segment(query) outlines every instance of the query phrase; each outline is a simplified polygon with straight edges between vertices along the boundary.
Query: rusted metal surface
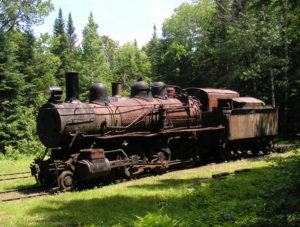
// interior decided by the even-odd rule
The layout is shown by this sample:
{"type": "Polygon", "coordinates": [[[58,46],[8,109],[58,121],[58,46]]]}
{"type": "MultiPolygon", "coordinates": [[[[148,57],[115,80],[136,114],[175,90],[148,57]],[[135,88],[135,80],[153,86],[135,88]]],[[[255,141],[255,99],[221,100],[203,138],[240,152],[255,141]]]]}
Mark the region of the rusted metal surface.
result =
{"type": "Polygon", "coordinates": [[[125,129],[127,132],[145,130],[143,131],[154,130],[158,130],[164,127],[173,128],[183,126],[192,126],[200,124],[200,109],[198,104],[195,100],[190,98],[185,106],[180,100],[173,98],[165,99],[153,99],[131,98],[132,99],[121,100],[113,102],[108,105],[75,103],[48,104],[40,109],[38,119],[38,135],[46,147],[55,147],[62,146],[67,140],[66,138],[72,134],[80,133],[89,134],[96,132],[104,133],[108,131],[121,131],[125,129]]]}
{"type": "Polygon", "coordinates": [[[121,83],[117,82],[113,82],[112,85],[112,96],[119,97],[121,97],[122,90],[122,86],[121,83]]]}
{"type": "Polygon", "coordinates": [[[104,151],[103,149],[94,149],[90,148],[92,149],[87,149],[81,150],[79,156],[78,155],[78,160],[76,164],[76,168],[79,175],[81,179],[85,180],[88,179],[96,178],[102,176],[108,175],[109,174],[111,170],[111,166],[109,160],[105,158],[104,151]]]}
{"type": "Polygon", "coordinates": [[[109,102],[108,94],[106,86],[102,83],[94,83],[90,86],[89,93],[89,102],[92,103],[96,103],[102,105],[104,105],[109,102]]]}
{"type": "Polygon", "coordinates": [[[275,108],[271,108],[265,107],[267,108],[255,109],[234,109],[231,113],[226,115],[228,123],[228,140],[232,141],[233,140],[239,140],[244,139],[264,137],[271,136],[276,136],[278,133],[278,110],[275,108]]]}
{"type": "MultiPolygon", "coordinates": [[[[131,98],[130,99],[113,102],[107,107],[108,111],[106,116],[107,128],[116,131],[124,129],[128,132],[137,131],[145,131],[158,130],[162,128],[161,123],[162,119],[166,121],[165,126],[173,128],[184,125],[188,122],[191,125],[197,125],[200,121],[200,112],[199,105],[192,99],[188,100],[187,106],[184,106],[180,100],[173,98],[165,99],[153,99],[131,98]],[[165,111],[165,116],[162,116],[161,110],[165,111]]],[[[98,108],[94,106],[95,113],[99,116],[106,112],[103,108],[98,108]]],[[[101,118],[97,118],[98,121],[101,118]]]]}
{"type": "Polygon", "coordinates": [[[198,88],[196,89],[200,89],[205,92],[209,94],[218,94],[225,95],[225,94],[234,96],[239,95],[239,93],[235,91],[231,90],[223,89],[207,88],[198,88]]]}
{"type": "Polygon", "coordinates": [[[167,93],[169,98],[174,98],[176,93],[175,88],[171,87],[167,87],[167,93]]]}
{"type": "Polygon", "coordinates": [[[37,159],[31,166],[32,173],[38,181],[45,185],[54,185],[61,189],[72,190],[77,182],[103,182],[108,178],[112,178],[112,174],[129,177],[138,175],[147,170],[163,170],[173,165],[192,164],[201,159],[214,154],[211,150],[218,150],[221,146],[225,149],[229,149],[231,144],[238,148],[245,139],[250,143],[254,141],[258,143],[256,147],[267,146],[269,140],[262,139],[257,142],[257,138],[272,137],[277,134],[277,109],[265,106],[261,100],[249,97],[239,97],[239,93],[230,90],[203,88],[193,88],[183,89],[177,86],[166,85],[161,82],[153,84],[153,95],[150,90],[150,86],[146,81],[139,80],[133,85],[130,98],[121,97],[117,86],[113,91],[114,97],[108,97],[105,85],[99,83],[90,91],[91,103],[83,103],[76,99],[76,92],[68,98],[67,102],[50,101],[39,110],[37,131],[40,139],[47,148],[56,148],[51,150],[50,158],[37,159]],[[240,143],[236,142],[230,143],[232,141],[243,141],[240,143]]]}
{"type": "Polygon", "coordinates": [[[261,105],[265,103],[261,100],[251,97],[237,97],[239,98],[235,98],[231,99],[235,102],[242,103],[252,104],[254,105],[261,104],[261,105]]]}
{"type": "Polygon", "coordinates": [[[164,130],[157,133],[149,133],[145,132],[135,133],[130,133],[118,135],[95,137],[99,140],[107,140],[121,138],[145,138],[155,137],[160,135],[173,134],[179,134],[199,132],[212,131],[216,131],[223,130],[226,128],[222,126],[218,126],[220,127],[214,127],[200,128],[182,129],[179,128],[175,130],[168,129],[170,130],[164,130]]]}
{"type": "Polygon", "coordinates": [[[239,97],[237,98],[233,98],[232,100],[231,109],[241,108],[244,109],[248,109],[255,108],[259,109],[263,107],[261,106],[265,106],[265,103],[261,100],[251,97],[239,97]]]}
{"type": "Polygon", "coordinates": [[[201,104],[202,105],[201,110],[206,111],[212,111],[216,108],[218,108],[219,100],[224,100],[228,99],[231,100],[231,99],[239,97],[239,93],[231,90],[218,89],[204,88],[187,88],[186,90],[189,95],[194,96],[198,99],[200,100],[201,104]]]}
{"type": "Polygon", "coordinates": [[[86,159],[91,160],[105,158],[104,151],[103,149],[97,149],[89,148],[91,149],[86,149],[80,150],[79,159],[86,159]]]}
{"type": "Polygon", "coordinates": [[[65,76],[66,82],[66,102],[71,102],[79,99],[79,81],[78,72],[67,72],[65,76]]]}
{"type": "Polygon", "coordinates": [[[68,136],[70,132],[74,132],[79,131],[79,132],[96,131],[101,127],[95,123],[97,123],[95,118],[94,111],[89,105],[81,102],[77,102],[75,103],[67,103],[53,104],[47,103],[41,108],[40,108],[37,120],[37,130],[39,137],[41,141],[45,146],[50,148],[59,147],[66,144],[64,143],[68,142],[68,136]]]}

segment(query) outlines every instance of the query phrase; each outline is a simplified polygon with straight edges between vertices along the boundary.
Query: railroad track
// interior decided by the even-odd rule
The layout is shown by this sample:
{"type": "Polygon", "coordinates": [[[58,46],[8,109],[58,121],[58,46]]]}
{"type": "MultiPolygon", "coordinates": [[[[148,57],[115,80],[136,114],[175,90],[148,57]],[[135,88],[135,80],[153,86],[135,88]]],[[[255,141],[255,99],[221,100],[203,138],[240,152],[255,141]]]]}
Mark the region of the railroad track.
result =
{"type": "Polygon", "coordinates": [[[274,152],[281,153],[286,152],[286,151],[299,148],[300,146],[299,144],[275,144],[273,150],[274,152]]]}
{"type": "Polygon", "coordinates": [[[8,202],[20,200],[31,198],[37,197],[41,197],[49,195],[51,195],[47,192],[43,192],[45,193],[37,193],[32,195],[17,197],[14,198],[2,199],[1,202],[8,202]]]}
{"type": "Polygon", "coordinates": [[[2,191],[0,191],[0,195],[3,194],[5,194],[17,192],[22,192],[32,190],[44,189],[46,187],[40,186],[36,186],[38,187],[30,187],[26,188],[14,189],[2,191]]]}
{"type": "MultiPolygon", "coordinates": [[[[0,191],[0,202],[4,203],[8,202],[17,201],[38,197],[53,196],[57,191],[58,193],[58,188],[53,188],[49,189],[42,186],[38,186],[36,187],[32,187],[20,189],[11,189],[13,190],[0,191]],[[18,196],[5,197],[2,195],[6,196],[13,193],[17,193],[18,196]],[[19,196],[21,194],[25,194],[26,195],[19,196]]],[[[219,179],[225,179],[226,177],[233,176],[237,174],[251,171],[251,169],[240,169],[242,170],[237,170],[233,173],[225,172],[214,174],[209,178],[204,178],[196,182],[197,183],[204,183],[219,179]]],[[[124,179],[120,180],[114,182],[116,183],[121,183],[129,181],[131,179],[124,179]]],[[[153,175],[147,174],[144,175],[136,178],[137,179],[139,179],[143,177],[151,176],[153,175]]],[[[177,170],[171,170],[167,172],[172,172],[177,170]]],[[[104,185],[99,185],[99,187],[103,186],[104,185]]]]}
{"type": "Polygon", "coordinates": [[[32,187],[17,189],[13,189],[4,191],[0,191],[0,202],[4,203],[7,202],[22,200],[30,198],[41,197],[46,196],[53,195],[49,189],[42,186],[36,186],[32,187]]]}
{"type": "MultiPolygon", "coordinates": [[[[38,197],[51,196],[58,192],[58,188],[46,188],[42,186],[35,186],[33,187],[7,190],[5,191],[0,191],[0,202],[4,203],[7,202],[18,201],[38,197]]],[[[246,172],[251,171],[250,169],[240,169],[242,170],[237,170],[233,173],[224,172],[222,173],[214,174],[211,178],[207,178],[201,179],[198,183],[210,182],[210,181],[218,179],[223,179],[227,177],[246,172]]],[[[14,173],[0,174],[0,181],[10,180],[14,180],[22,178],[28,178],[32,176],[29,176],[30,172],[20,172],[18,173],[14,173]],[[4,177],[10,177],[8,178],[2,178],[4,177]],[[29,174],[25,176],[25,174],[29,174]]],[[[286,145],[276,145],[270,150],[277,153],[282,153],[292,149],[296,149],[300,145],[288,144],[286,145]]],[[[119,183],[128,181],[128,179],[120,179],[115,181],[115,183],[119,183]]],[[[152,176],[152,175],[148,173],[138,177],[133,178],[138,179],[143,177],[152,176]]],[[[265,155],[260,157],[253,157],[253,159],[261,158],[265,158],[270,155],[265,155]]],[[[169,169],[167,172],[177,171],[179,169],[169,169]]],[[[102,185],[98,185],[101,187],[102,185]]]]}
{"type": "Polygon", "coordinates": [[[0,174],[0,181],[7,181],[12,180],[23,179],[33,177],[29,174],[31,174],[31,172],[18,172],[16,173],[12,173],[0,174]]]}
{"type": "Polygon", "coordinates": [[[10,176],[24,174],[30,174],[29,170],[28,172],[22,172],[14,173],[0,174],[0,177],[6,176],[10,176]]]}

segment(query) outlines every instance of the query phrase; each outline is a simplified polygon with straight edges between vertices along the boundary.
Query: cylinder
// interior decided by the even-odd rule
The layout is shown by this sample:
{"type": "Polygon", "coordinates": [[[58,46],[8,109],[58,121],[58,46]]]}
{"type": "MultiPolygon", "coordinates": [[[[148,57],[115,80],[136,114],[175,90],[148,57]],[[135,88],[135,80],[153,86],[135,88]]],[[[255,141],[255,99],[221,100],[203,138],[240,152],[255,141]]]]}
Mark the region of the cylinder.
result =
{"type": "Polygon", "coordinates": [[[121,96],[122,88],[121,83],[117,82],[113,82],[112,85],[112,96],[119,97],[121,96]]]}
{"type": "Polygon", "coordinates": [[[79,76],[78,72],[66,72],[65,76],[66,82],[66,102],[71,102],[79,99],[79,76]]]}

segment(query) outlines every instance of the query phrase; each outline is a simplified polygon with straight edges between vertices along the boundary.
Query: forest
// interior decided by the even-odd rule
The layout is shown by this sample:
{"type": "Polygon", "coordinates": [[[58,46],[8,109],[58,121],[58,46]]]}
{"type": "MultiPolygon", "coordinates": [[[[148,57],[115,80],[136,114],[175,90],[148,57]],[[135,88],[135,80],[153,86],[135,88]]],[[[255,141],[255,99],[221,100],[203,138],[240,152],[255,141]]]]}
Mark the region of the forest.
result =
{"type": "Polygon", "coordinates": [[[36,154],[44,150],[36,135],[36,117],[38,108],[45,102],[44,92],[49,85],[58,85],[64,88],[64,74],[68,71],[76,71],[80,73],[81,100],[86,100],[89,86],[92,82],[104,82],[109,88],[110,82],[122,82],[124,96],[128,94],[129,89],[133,82],[142,77],[149,82],[159,81],[184,87],[210,87],[232,89],[244,96],[251,96],[261,99],[266,103],[279,108],[280,136],[290,138],[299,136],[300,126],[300,1],[294,0],[195,0],[190,3],[185,3],[176,8],[172,16],[164,21],[162,28],[162,36],[158,36],[155,24],[151,40],[144,47],[139,47],[135,40],[122,45],[117,41],[101,33],[101,26],[94,20],[92,11],[82,33],[82,40],[78,41],[78,34],[73,22],[72,13],[60,10],[53,24],[53,30],[38,36],[33,33],[33,26],[40,24],[55,9],[50,0],[0,0],[0,158],[17,158],[24,155],[36,154]]]}

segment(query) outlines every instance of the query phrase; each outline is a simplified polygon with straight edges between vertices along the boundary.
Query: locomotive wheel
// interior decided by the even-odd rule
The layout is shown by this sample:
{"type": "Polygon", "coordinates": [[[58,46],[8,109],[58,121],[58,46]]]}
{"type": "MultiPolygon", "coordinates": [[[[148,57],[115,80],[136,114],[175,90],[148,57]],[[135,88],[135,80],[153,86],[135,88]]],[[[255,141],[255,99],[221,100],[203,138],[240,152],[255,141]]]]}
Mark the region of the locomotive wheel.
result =
{"type": "Polygon", "coordinates": [[[63,171],[59,177],[58,180],[59,188],[66,191],[70,191],[70,190],[74,189],[75,183],[74,174],[70,171],[63,171]]]}

